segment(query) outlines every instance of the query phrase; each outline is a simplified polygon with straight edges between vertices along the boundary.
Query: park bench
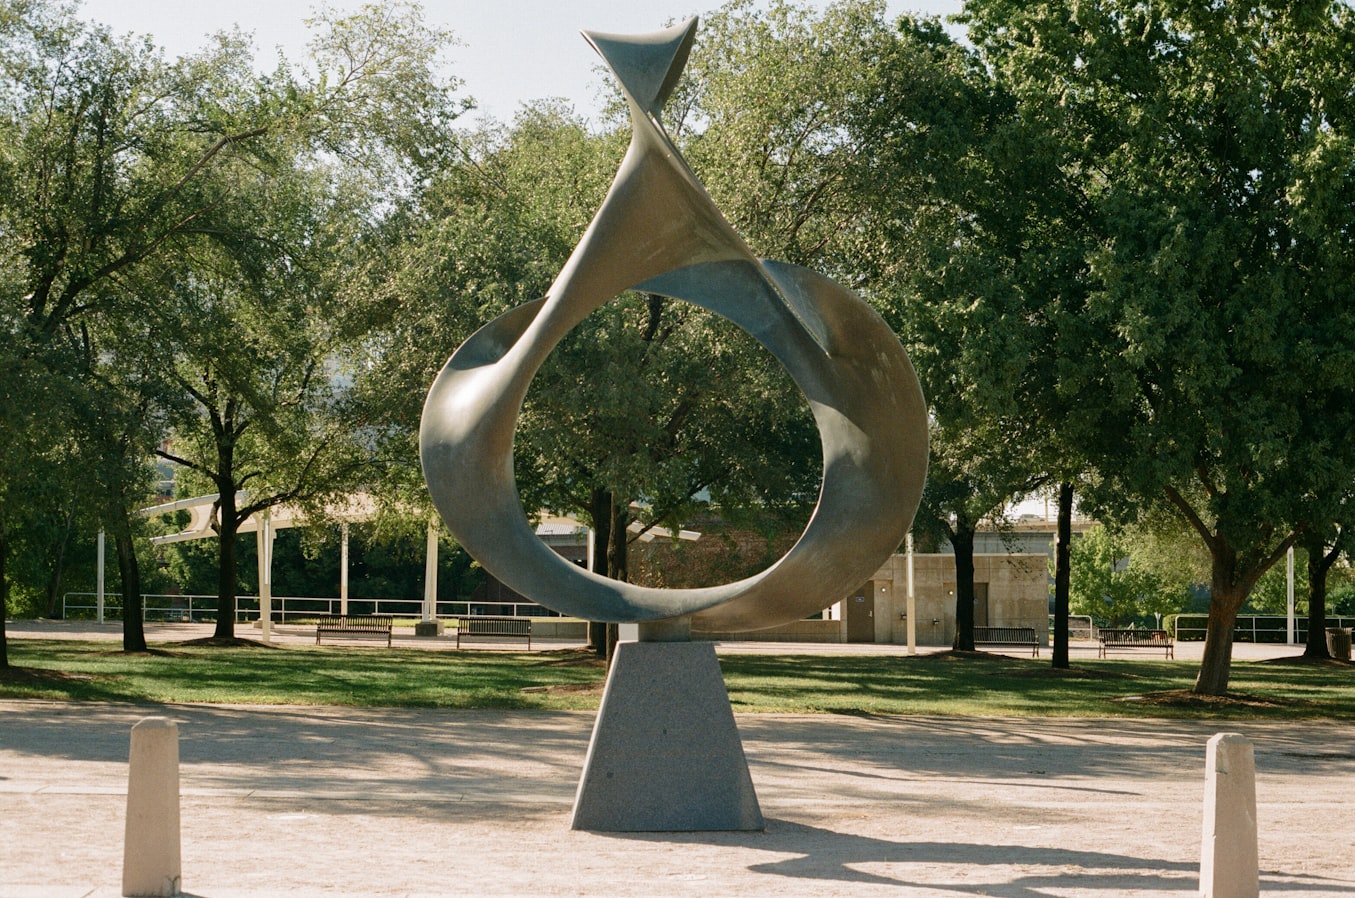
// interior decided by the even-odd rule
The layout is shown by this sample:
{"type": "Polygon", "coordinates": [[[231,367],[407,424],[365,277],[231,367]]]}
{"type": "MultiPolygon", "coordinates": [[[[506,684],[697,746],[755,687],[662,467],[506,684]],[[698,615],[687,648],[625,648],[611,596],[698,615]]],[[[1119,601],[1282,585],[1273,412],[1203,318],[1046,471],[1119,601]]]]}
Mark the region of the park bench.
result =
{"type": "Polygon", "coordinates": [[[1142,629],[1132,628],[1130,629],[1100,629],[1098,634],[1099,644],[1098,657],[1105,658],[1109,651],[1123,649],[1128,650],[1140,648],[1164,649],[1166,659],[1174,659],[1174,642],[1169,632],[1165,630],[1142,629]]]}
{"type": "Polygon", "coordinates": [[[388,647],[391,646],[393,619],[388,616],[351,616],[341,615],[317,619],[315,644],[319,645],[323,636],[366,638],[385,638],[388,647]]]}
{"type": "Polygon", "coordinates": [[[981,645],[988,646],[1032,648],[1032,657],[1039,657],[1039,641],[1034,627],[988,626],[975,626],[973,629],[975,648],[981,645]]]}
{"type": "Polygon", "coordinates": [[[493,637],[525,637],[527,641],[527,649],[531,649],[531,620],[527,618],[495,617],[491,616],[460,616],[455,618],[457,633],[457,648],[460,648],[462,637],[480,636],[493,637]]]}

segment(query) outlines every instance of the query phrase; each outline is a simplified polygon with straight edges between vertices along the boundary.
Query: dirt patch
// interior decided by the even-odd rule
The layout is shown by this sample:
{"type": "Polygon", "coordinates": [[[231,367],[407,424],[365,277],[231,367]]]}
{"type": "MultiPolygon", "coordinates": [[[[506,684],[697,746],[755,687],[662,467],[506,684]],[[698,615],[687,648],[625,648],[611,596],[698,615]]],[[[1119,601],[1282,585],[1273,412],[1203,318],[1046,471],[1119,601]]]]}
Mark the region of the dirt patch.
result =
{"type": "Polygon", "coordinates": [[[97,654],[110,657],[123,656],[152,657],[190,657],[187,653],[158,648],[149,648],[142,651],[134,651],[116,650],[97,653],[97,654]]]}
{"type": "Polygon", "coordinates": [[[1221,696],[1201,695],[1182,689],[1123,696],[1111,700],[1116,702],[1141,704],[1146,706],[1198,710],[1226,710],[1230,709],[1273,710],[1302,708],[1307,703],[1299,700],[1288,700],[1242,693],[1231,693],[1221,696]]]}
{"type": "Polygon", "coordinates": [[[1346,669],[1355,669],[1355,661],[1332,658],[1316,658],[1303,655],[1298,655],[1261,660],[1255,663],[1268,665],[1302,667],[1311,668],[1316,667],[1346,669]]]}
{"type": "Polygon", "coordinates": [[[599,681],[594,683],[564,684],[559,684],[547,686],[536,686],[524,687],[520,690],[524,693],[545,694],[573,694],[577,695],[602,694],[606,682],[599,681]]]}
{"type": "Polygon", "coordinates": [[[1006,661],[1017,660],[1001,654],[967,650],[952,649],[946,651],[922,654],[912,657],[912,661],[930,662],[937,661],[943,662],[961,660],[1001,660],[1006,661]]]}
{"type": "Polygon", "coordinates": [[[541,666],[552,667],[587,667],[605,669],[607,665],[605,659],[598,658],[593,652],[574,649],[559,649],[541,653],[543,658],[537,663],[541,666]]]}
{"type": "Polygon", "coordinates": [[[252,640],[235,637],[222,638],[214,636],[174,643],[172,645],[183,647],[251,648],[270,649],[277,649],[279,646],[256,640],[252,640]]]}

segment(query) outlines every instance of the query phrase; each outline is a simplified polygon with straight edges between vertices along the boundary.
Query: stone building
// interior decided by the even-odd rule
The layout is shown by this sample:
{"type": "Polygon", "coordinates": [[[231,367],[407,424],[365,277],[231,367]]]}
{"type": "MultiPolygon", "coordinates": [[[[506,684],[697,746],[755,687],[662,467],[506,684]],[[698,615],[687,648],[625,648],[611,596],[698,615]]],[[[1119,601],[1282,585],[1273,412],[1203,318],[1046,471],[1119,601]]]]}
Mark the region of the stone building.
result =
{"type": "MultiPolygon", "coordinates": [[[[895,554],[869,580],[827,611],[824,618],[806,620],[766,630],[743,633],[696,632],[698,638],[725,639],[906,644],[908,640],[907,601],[907,555],[895,554]]],[[[1042,645],[1048,645],[1048,556],[1040,554],[1001,554],[975,554],[975,625],[1034,627],[1042,645]]],[[[955,633],[955,560],[953,554],[914,554],[915,636],[917,646],[952,645],[955,633]]]]}

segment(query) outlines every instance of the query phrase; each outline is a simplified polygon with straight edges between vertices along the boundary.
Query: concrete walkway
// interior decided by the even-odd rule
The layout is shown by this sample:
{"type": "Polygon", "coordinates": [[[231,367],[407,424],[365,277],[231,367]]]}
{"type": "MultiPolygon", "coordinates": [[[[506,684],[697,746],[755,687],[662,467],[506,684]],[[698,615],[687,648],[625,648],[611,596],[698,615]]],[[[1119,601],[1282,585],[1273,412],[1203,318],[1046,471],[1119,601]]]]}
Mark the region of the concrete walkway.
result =
{"type": "MultiPolygon", "coordinates": [[[[719,654],[870,654],[903,655],[907,646],[896,644],[771,642],[749,641],[715,643],[719,654]]],[[[14,639],[33,638],[122,641],[121,622],[30,620],[12,620],[6,622],[7,634],[14,639]]],[[[199,623],[148,623],[144,624],[147,643],[152,644],[192,640],[213,636],[214,625],[199,623]]],[[[440,651],[456,650],[456,636],[415,637],[411,628],[396,628],[392,641],[393,647],[440,651]]],[[[1234,644],[1233,660],[1259,660],[1303,653],[1301,645],[1239,643],[1234,644]]],[[[276,623],[273,628],[273,642],[282,645],[314,645],[315,627],[276,623]]],[[[1200,660],[1203,648],[1203,641],[1176,643],[1175,651],[1176,660],[1200,660]]],[[[1097,658],[1097,642],[1078,639],[1070,644],[1070,658],[1097,658]]],[[[477,638],[473,647],[520,651],[525,649],[524,639],[509,639],[499,643],[477,638]]],[[[543,639],[532,637],[532,649],[552,649],[580,645],[578,640],[543,639]]],[[[1118,652],[1112,657],[1150,660],[1163,657],[1161,650],[1137,649],[1132,652],[1118,652]]],[[[261,639],[261,629],[249,624],[237,624],[234,635],[248,639],[261,639]]],[[[989,652],[1001,652],[1021,657],[1030,657],[1030,650],[984,648],[989,652]]],[[[950,646],[918,646],[917,651],[922,654],[946,651],[950,646]]],[[[1041,647],[1040,658],[1049,659],[1049,647],[1041,647]]]]}
{"type": "Polygon", "coordinates": [[[1348,722],[1236,723],[1046,719],[1002,720],[846,716],[744,715],[738,721],[768,828],[765,833],[609,835],[569,831],[570,810],[593,719],[592,713],[79,704],[0,701],[0,898],[110,898],[120,892],[129,730],[144,715],[167,715],[180,723],[184,889],[202,898],[358,896],[604,896],[611,898],[811,896],[981,896],[1191,896],[1197,887],[1205,742],[1219,729],[1242,732],[1256,743],[1262,892],[1296,898],[1355,896],[1355,726],[1348,722]]]}

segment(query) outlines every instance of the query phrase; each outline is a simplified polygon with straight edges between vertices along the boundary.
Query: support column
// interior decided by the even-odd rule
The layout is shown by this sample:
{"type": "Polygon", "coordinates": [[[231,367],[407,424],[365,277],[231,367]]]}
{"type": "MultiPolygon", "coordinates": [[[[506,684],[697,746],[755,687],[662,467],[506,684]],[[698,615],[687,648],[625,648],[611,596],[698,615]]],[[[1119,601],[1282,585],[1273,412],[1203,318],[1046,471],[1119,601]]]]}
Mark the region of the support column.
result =
{"type": "Polygon", "coordinates": [[[906,617],[907,655],[917,655],[916,604],[913,536],[911,530],[906,536],[906,617]]]}
{"type": "Polygon", "coordinates": [[[148,717],[136,724],[131,731],[127,811],[125,831],[122,894],[126,896],[175,896],[181,894],[181,861],[179,783],[179,753],[177,723],[163,717],[148,717]]]}
{"type": "Polygon", "coordinates": [[[273,544],[270,511],[265,509],[261,514],[256,533],[256,542],[258,561],[259,600],[261,633],[263,641],[271,642],[271,557],[273,544]]]}
{"type": "Polygon", "coordinates": [[[349,558],[349,524],[345,521],[341,526],[341,556],[340,579],[340,615],[348,616],[349,558]]]}
{"type": "Polygon", "coordinates": [[[106,537],[105,530],[101,527],[98,533],[97,542],[97,555],[96,592],[97,622],[103,624],[105,619],[105,569],[106,537]]]}
{"type": "Polygon", "coordinates": [[[1240,734],[1222,733],[1209,739],[1207,751],[1200,882],[1200,898],[1259,898],[1259,870],[1255,789],[1254,750],[1250,741],[1240,734]]]}
{"type": "Polygon", "coordinates": [[[1290,546],[1287,552],[1287,641],[1289,645],[1297,644],[1297,636],[1295,602],[1295,554],[1293,546],[1290,546]]]}
{"type": "Polygon", "coordinates": [[[437,618],[436,609],[437,582],[438,541],[440,522],[435,516],[429,521],[427,530],[425,576],[422,618],[415,626],[415,636],[440,636],[443,631],[443,622],[437,618]]]}

